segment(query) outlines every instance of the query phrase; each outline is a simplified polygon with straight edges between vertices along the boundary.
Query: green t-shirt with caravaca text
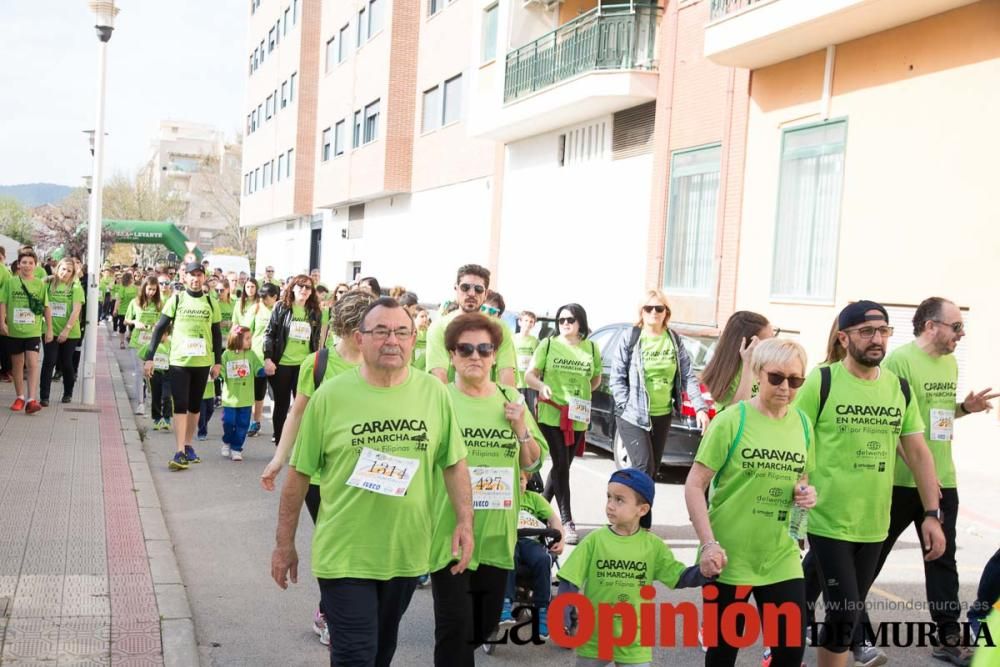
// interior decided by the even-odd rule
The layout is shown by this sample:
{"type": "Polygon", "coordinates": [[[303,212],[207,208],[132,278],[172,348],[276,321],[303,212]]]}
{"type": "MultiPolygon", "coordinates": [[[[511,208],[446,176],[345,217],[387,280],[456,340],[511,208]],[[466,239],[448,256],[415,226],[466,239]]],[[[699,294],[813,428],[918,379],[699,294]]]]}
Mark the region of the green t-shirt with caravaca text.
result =
{"type": "Polygon", "coordinates": [[[41,336],[44,328],[45,321],[43,309],[49,305],[49,295],[44,282],[36,278],[26,280],[15,274],[4,282],[2,301],[6,306],[6,320],[9,337],[21,339],[30,338],[37,338],[41,336]],[[31,309],[33,300],[38,313],[31,309]],[[31,294],[31,299],[26,292],[31,294]]]}
{"type": "MultiPolygon", "coordinates": [[[[431,324],[427,331],[426,354],[425,369],[429,372],[435,369],[447,369],[449,382],[454,380],[454,371],[449,354],[445,347],[445,332],[448,325],[453,319],[463,312],[459,309],[442,317],[431,324]]],[[[491,377],[495,382],[498,370],[516,368],[516,361],[513,343],[513,336],[508,326],[501,320],[497,318],[492,319],[501,327],[502,339],[500,346],[496,351],[494,365],[491,373],[491,377]]]]}
{"type": "Polygon", "coordinates": [[[254,402],[254,380],[263,366],[261,359],[252,350],[234,351],[226,349],[222,354],[221,375],[223,379],[222,406],[234,408],[252,406],[254,402]]]}
{"type": "Polygon", "coordinates": [[[900,436],[922,432],[924,427],[916,402],[911,400],[908,407],[896,375],[883,368],[876,380],[863,380],[850,373],[840,361],[829,366],[831,374],[831,388],[823,412],[819,414],[820,368],[812,370],[796,397],[794,405],[805,413],[815,432],[815,469],[809,480],[817,492],[817,504],[809,513],[808,532],[822,537],[860,543],[882,542],[887,538],[888,532],[896,450],[900,436]]]}
{"type": "Polygon", "coordinates": [[[49,284],[48,289],[49,303],[52,313],[53,336],[58,337],[65,328],[72,314],[75,304],[81,304],[81,314],[77,318],[67,337],[69,339],[77,339],[81,337],[80,320],[82,313],[82,306],[84,299],[84,291],[79,281],[74,279],[70,284],[54,281],[49,284]]]}
{"type": "Polygon", "coordinates": [[[286,342],[279,364],[289,366],[300,366],[310,352],[310,346],[311,326],[304,306],[292,305],[292,321],[287,335],[286,342]]]}
{"type": "Polygon", "coordinates": [[[146,326],[142,329],[134,327],[130,340],[130,347],[137,349],[152,342],[152,329],[160,318],[160,311],[154,301],[148,302],[144,308],[140,306],[138,297],[130,302],[124,314],[125,320],[130,321],[137,321],[146,326]]]}
{"type": "MultiPolygon", "coordinates": [[[[640,646],[641,620],[639,605],[646,602],[640,597],[640,588],[657,580],[674,589],[686,566],[675,559],[667,545],[655,534],[643,529],[630,536],[619,536],[606,526],[595,530],[582,539],[557,573],[560,578],[577,586],[596,609],[599,604],[614,604],[625,603],[633,605],[637,622],[636,639],[630,646],[614,647],[613,660],[619,664],[649,663],[652,659],[652,648],[640,646]]],[[[596,625],[589,641],[576,650],[578,655],[587,658],[598,658],[598,639],[605,631],[596,625]]],[[[611,636],[622,636],[621,617],[617,614],[613,616],[614,628],[611,636]]]]}
{"type": "Polygon", "coordinates": [[[516,358],[516,373],[517,389],[524,389],[528,387],[525,381],[525,373],[530,367],[534,353],[539,344],[538,338],[529,334],[521,332],[514,335],[513,341],[516,358]]]}
{"type": "MultiPolygon", "coordinates": [[[[516,402],[520,395],[514,388],[497,386],[496,392],[490,397],[474,397],[463,394],[454,383],[448,386],[455,412],[463,437],[472,486],[474,515],[474,554],[468,568],[475,570],[481,563],[503,569],[513,569],[513,552],[517,537],[520,464],[519,459],[520,446],[513,428],[504,415],[505,403],[516,402]]],[[[436,474],[434,509],[435,525],[430,558],[430,571],[437,571],[457,559],[451,555],[452,536],[456,525],[456,517],[444,484],[443,474],[438,470],[436,474]]],[[[547,452],[547,445],[533,418],[526,413],[525,420],[529,431],[542,450],[542,455],[531,471],[538,470],[547,452]]]]}
{"type": "MultiPolygon", "coordinates": [[[[297,393],[311,398],[316,388],[314,373],[318,352],[309,354],[301,364],[297,386],[297,393]]],[[[335,348],[329,348],[328,357],[324,375],[320,382],[320,384],[346,371],[359,366],[359,364],[347,362],[335,348]]]]}
{"type": "MultiPolygon", "coordinates": [[[[543,382],[552,389],[552,401],[560,405],[568,405],[571,397],[582,399],[589,401],[592,395],[591,382],[593,377],[599,376],[602,371],[602,364],[600,350],[592,341],[585,339],[575,346],[567,344],[561,337],[550,337],[539,345],[534,354],[530,368],[537,368],[541,373],[543,382]]],[[[558,427],[560,422],[560,411],[547,403],[538,402],[538,423],[558,427]]],[[[573,421],[574,431],[585,431],[588,427],[587,422],[573,421]]]]}
{"type": "Polygon", "coordinates": [[[812,470],[811,427],[804,414],[793,408],[781,419],[773,419],[761,413],[747,401],[721,413],[712,421],[699,446],[695,461],[718,473],[711,490],[709,516],[714,536],[727,552],[729,559],[719,579],[723,584],[760,586],[803,577],[798,545],[789,534],[789,514],[792,509],[796,482],[812,470]],[[745,414],[742,433],[734,449],[741,422],[741,411],[745,414]]]}
{"type": "Polygon", "coordinates": [[[214,365],[214,356],[212,336],[212,324],[220,322],[221,318],[217,302],[205,294],[196,297],[184,291],[172,296],[164,306],[162,313],[173,320],[170,365],[184,367],[205,367],[214,365]]]}
{"type": "MultiPolygon", "coordinates": [[[[924,436],[934,460],[939,483],[942,488],[957,488],[957,478],[952,452],[952,439],[957,399],[958,365],[954,355],[931,356],[919,347],[914,341],[893,351],[883,362],[883,366],[908,381],[914,399],[918,404],[925,427],[924,436]]],[[[910,469],[897,454],[894,485],[915,488],[916,482],[910,469]]]]}
{"type": "Polygon", "coordinates": [[[361,378],[360,369],[349,370],[322,384],[313,395],[304,414],[289,465],[306,476],[320,475],[321,503],[312,545],[312,570],[317,578],[358,578],[384,581],[396,577],[413,577],[428,573],[434,514],[436,468],[451,467],[467,455],[447,387],[434,377],[411,369],[404,383],[391,387],[374,387],[361,378]]]}
{"type": "Polygon", "coordinates": [[[655,337],[644,329],[640,337],[640,344],[642,355],[645,384],[649,400],[649,415],[660,416],[670,414],[673,406],[673,388],[677,366],[677,354],[670,334],[666,330],[655,337]]]}

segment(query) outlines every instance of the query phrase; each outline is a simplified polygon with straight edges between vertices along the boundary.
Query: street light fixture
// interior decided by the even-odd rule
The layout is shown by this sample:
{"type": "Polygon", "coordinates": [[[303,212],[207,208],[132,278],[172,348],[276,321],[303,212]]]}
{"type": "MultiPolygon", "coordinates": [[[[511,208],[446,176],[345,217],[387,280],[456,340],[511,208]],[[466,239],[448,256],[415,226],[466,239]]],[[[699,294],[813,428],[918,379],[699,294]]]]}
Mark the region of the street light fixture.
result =
{"type": "Polygon", "coordinates": [[[93,176],[88,175],[81,177],[83,178],[88,195],[92,195],[93,180],[93,176]]]}
{"type": "Polygon", "coordinates": [[[95,28],[99,42],[98,55],[98,83],[95,128],[91,134],[91,142],[94,159],[89,219],[87,264],[88,268],[87,302],[87,330],[84,351],[84,366],[82,396],[84,404],[93,405],[96,401],[96,366],[98,326],[98,285],[101,263],[101,233],[103,210],[103,170],[105,129],[104,106],[105,102],[107,45],[114,31],[114,20],[119,11],[113,0],[89,0],[88,5],[95,15],[95,28]]]}

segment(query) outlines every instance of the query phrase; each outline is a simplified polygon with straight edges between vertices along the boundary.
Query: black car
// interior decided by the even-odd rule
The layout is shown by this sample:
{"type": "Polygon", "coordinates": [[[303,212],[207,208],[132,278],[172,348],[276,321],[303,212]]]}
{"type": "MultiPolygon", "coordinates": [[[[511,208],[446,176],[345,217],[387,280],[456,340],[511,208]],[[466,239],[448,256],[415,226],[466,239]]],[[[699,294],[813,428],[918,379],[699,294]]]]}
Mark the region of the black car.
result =
{"type": "MultiPolygon", "coordinates": [[[[593,332],[589,338],[600,347],[603,363],[601,386],[593,392],[590,426],[587,435],[588,444],[611,452],[618,469],[631,466],[628,455],[618,434],[614,411],[614,402],[609,385],[612,357],[622,335],[630,335],[632,324],[620,323],[602,327],[593,332]]],[[[661,461],[661,465],[691,467],[702,435],[696,423],[696,414],[685,391],[682,406],[674,406],[670,432],[661,461]]],[[[711,356],[718,339],[716,335],[711,335],[678,331],[696,373],[701,373],[711,356]]],[[[702,395],[710,409],[710,417],[715,414],[712,400],[705,387],[701,385],[702,395]]]]}

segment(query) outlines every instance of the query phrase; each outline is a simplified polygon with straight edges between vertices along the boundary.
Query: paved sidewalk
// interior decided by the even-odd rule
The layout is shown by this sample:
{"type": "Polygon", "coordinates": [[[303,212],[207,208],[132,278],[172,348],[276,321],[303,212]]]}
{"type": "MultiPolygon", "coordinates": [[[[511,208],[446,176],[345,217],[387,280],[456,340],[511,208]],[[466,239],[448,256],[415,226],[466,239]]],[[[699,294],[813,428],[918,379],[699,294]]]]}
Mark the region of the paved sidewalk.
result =
{"type": "MultiPolygon", "coordinates": [[[[13,384],[0,384],[0,526],[0,664],[127,665],[197,664],[187,600],[136,427],[128,406],[118,373],[105,346],[108,338],[102,329],[97,364],[97,406],[58,403],[62,388],[54,381],[55,403],[33,416],[7,409],[14,398],[13,384]]],[[[77,401],[82,387],[77,383],[77,401]]]]}

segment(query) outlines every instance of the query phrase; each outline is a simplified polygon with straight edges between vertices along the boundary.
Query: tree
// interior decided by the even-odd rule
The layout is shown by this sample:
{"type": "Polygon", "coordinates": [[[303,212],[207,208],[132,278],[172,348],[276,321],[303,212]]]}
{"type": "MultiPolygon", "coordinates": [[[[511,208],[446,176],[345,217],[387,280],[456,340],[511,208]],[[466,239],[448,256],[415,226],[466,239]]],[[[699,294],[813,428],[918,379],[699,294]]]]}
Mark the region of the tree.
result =
{"type": "MultiPolygon", "coordinates": [[[[89,196],[85,189],[77,188],[58,204],[46,204],[32,209],[30,213],[31,221],[36,229],[38,243],[41,248],[49,251],[62,247],[67,257],[86,258],[88,244],[89,196]]],[[[102,246],[109,246],[113,241],[113,233],[102,228],[102,246]]]]}
{"type": "Polygon", "coordinates": [[[227,245],[234,250],[233,254],[247,256],[253,264],[256,253],[256,229],[240,226],[240,197],[241,187],[240,162],[242,155],[242,145],[238,143],[227,145],[222,161],[217,157],[206,158],[204,169],[196,175],[195,185],[206,203],[225,223],[225,227],[220,231],[220,235],[227,245]]]}
{"type": "Polygon", "coordinates": [[[32,229],[29,213],[19,201],[11,197],[0,197],[0,233],[5,235],[23,244],[32,244],[32,229]]]}
{"type": "MultiPolygon", "coordinates": [[[[104,187],[103,204],[103,215],[105,219],[118,220],[140,220],[177,222],[184,214],[187,208],[187,203],[178,193],[159,189],[138,173],[134,178],[118,172],[104,187]]],[[[136,262],[143,266],[151,266],[167,257],[168,251],[160,245],[135,245],[133,251],[136,262]]]]}

